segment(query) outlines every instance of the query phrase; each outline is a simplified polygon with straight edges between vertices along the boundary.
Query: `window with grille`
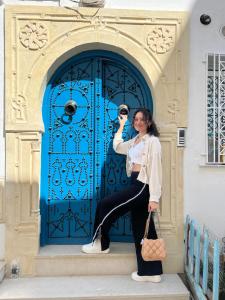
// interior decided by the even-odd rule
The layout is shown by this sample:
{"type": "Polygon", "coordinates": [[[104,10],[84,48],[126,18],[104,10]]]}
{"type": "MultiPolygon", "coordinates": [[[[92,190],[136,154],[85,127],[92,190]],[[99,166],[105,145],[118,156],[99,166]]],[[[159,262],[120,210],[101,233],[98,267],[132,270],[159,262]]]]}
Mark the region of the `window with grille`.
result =
{"type": "Polygon", "coordinates": [[[215,164],[225,164],[225,55],[217,54],[208,54],[208,76],[207,81],[207,118],[208,156],[208,163],[215,164]]]}

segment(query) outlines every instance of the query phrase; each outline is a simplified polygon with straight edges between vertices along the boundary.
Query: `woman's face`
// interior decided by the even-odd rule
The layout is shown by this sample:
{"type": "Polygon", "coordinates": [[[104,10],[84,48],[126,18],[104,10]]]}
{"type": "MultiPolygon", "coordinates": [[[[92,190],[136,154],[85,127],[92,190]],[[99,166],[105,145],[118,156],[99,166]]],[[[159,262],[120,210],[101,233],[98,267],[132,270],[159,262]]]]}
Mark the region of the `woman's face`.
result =
{"type": "Polygon", "coordinates": [[[148,120],[147,123],[144,119],[143,113],[142,112],[138,112],[135,116],[133,124],[134,124],[134,126],[135,130],[141,133],[146,133],[147,131],[147,129],[150,123],[148,120]]]}

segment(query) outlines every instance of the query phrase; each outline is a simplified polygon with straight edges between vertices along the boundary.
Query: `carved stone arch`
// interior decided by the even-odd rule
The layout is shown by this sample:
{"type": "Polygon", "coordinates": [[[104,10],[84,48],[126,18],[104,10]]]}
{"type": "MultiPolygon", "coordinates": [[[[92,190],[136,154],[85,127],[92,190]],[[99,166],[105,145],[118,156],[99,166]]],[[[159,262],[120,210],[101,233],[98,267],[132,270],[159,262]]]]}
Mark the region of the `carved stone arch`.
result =
{"type": "Polygon", "coordinates": [[[168,258],[164,265],[164,271],[169,272],[183,272],[183,172],[182,164],[183,156],[183,148],[177,148],[177,127],[187,127],[188,93],[188,14],[184,12],[165,12],[112,9],[101,9],[96,13],[94,8],[71,10],[60,8],[32,6],[10,6],[5,8],[5,21],[6,25],[5,44],[6,51],[5,62],[5,124],[6,158],[5,196],[6,226],[6,257],[8,273],[13,259],[19,259],[22,275],[33,276],[37,273],[40,230],[40,198],[39,194],[40,180],[40,149],[41,133],[44,129],[42,118],[42,103],[45,90],[48,82],[54,72],[60,65],[71,57],[88,50],[108,50],[124,57],[142,74],[152,93],[156,122],[160,129],[163,152],[163,158],[166,165],[163,169],[164,175],[163,198],[161,202],[161,227],[168,246],[168,258]],[[32,23],[33,36],[26,26],[32,23]],[[42,24],[41,29],[37,24],[42,24]]]}
{"type": "MultiPolygon", "coordinates": [[[[34,66],[32,66],[31,75],[25,94],[36,95],[36,102],[35,106],[30,108],[35,112],[37,119],[36,123],[40,123],[40,129],[43,129],[41,110],[43,95],[47,83],[56,69],[64,62],[71,57],[88,50],[107,50],[122,55],[140,71],[145,79],[151,90],[154,102],[155,91],[154,87],[157,83],[161,75],[161,71],[154,58],[149,52],[145,51],[130,39],[120,36],[119,40],[115,43],[116,33],[112,32],[108,33],[97,42],[93,36],[93,32],[89,31],[86,31],[79,34],[79,40],[75,43],[73,35],[69,35],[68,39],[73,39],[68,41],[68,43],[61,43],[59,38],[58,43],[54,43],[54,47],[52,46],[46,51],[44,56],[40,55],[34,66]],[[84,41],[88,41],[88,43],[84,43],[84,41]]],[[[33,99],[31,103],[35,103],[33,99]]]]}

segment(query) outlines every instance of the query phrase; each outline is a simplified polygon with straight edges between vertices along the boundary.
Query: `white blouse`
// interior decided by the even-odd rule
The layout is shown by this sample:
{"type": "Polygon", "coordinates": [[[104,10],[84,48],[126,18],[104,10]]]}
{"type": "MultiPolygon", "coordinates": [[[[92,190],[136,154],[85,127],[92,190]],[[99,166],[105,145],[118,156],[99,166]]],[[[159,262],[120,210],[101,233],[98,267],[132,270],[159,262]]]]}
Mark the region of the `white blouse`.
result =
{"type": "Polygon", "coordinates": [[[143,141],[142,141],[137,144],[135,144],[129,149],[128,154],[130,158],[130,162],[135,164],[142,164],[142,161],[144,149],[144,145],[143,141]]]}
{"type": "MultiPolygon", "coordinates": [[[[149,184],[150,199],[148,200],[158,202],[161,196],[162,178],[161,152],[161,145],[158,137],[151,135],[147,134],[142,137],[142,139],[144,146],[144,150],[142,154],[142,159],[141,168],[137,180],[141,181],[141,182],[149,184]]],[[[127,141],[124,141],[122,137],[122,133],[116,133],[113,140],[113,146],[114,150],[118,153],[127,155],[126,164],[127,177],[131,176],[132,169],[132,165],[130,161],[130,155],[128,155],[129,150],[132,148],[136,141],[137,136],[134,138],[127,141]]]]}

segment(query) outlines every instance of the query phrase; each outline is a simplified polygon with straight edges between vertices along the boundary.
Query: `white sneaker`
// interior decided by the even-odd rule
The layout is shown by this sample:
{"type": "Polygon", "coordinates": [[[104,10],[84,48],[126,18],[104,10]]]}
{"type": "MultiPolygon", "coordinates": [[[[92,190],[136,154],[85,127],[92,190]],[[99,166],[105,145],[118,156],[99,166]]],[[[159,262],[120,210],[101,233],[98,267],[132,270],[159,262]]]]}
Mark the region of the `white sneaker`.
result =
{"type": "Polygon", "coordinates": [[[105,254],[109,253],[110,249],[109,248],[105,250],[101,250],[101,243],[99,239],[97,239],[92,243],[90,243],[82,246],[82,252],[90,254],[100,254],[105,253],[105,254]]]}
{"type": "Polygon", "coordinates": [[[143,282],[147,281],[151,282],[158,283],[161,281],[161,277],[160,275],[148,276],[141,276],[136,273],[138,272],[134,272],[131,274],[131,278],[136,281],[143,282]]]}

